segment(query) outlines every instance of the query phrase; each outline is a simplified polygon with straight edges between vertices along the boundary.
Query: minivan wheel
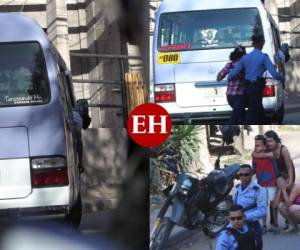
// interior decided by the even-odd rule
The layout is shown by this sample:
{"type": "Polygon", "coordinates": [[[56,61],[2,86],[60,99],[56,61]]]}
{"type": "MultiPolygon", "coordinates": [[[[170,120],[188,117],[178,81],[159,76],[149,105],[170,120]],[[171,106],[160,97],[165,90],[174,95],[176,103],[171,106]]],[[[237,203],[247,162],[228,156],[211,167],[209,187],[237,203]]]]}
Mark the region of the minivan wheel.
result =
{"type": "Polygon", "coordinates": [[[79,192],[79,194],[76,203],[73,205],[69,212],[65,217],[64,220],[74,228],[78,228],[80,224],[82,215],[82,205],[81,196],[79,192]]]}

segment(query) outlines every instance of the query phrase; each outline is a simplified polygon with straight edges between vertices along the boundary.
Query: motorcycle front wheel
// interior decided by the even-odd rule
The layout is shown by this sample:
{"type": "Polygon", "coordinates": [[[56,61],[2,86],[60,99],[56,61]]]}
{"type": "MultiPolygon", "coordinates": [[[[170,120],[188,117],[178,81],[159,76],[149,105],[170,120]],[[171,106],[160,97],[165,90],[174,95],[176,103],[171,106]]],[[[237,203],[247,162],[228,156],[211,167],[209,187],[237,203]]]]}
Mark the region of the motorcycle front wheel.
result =
{"type": "Polygon", "coordinates": [[[220,231],[221,231],[227,226],[229,222],[227,217],[229,209],[232,203],[230,199],[225,199],[224,201],[220,203],[218,207],[216,207],[215,211],[211,214],[210,215],[206,220],[205,226],[203,228],[203,232],[208,236],[212,238],[216,238],[220,231]]]}
{"type": "Polygon", "coordinates": [[[174,226],[175,225],[173,221],[169,220],[171,219],[167,217],[165,217],[160,224],[157,229],[155,233],[154,232],[154,237],[152,241],[150,246],[150,250],[162,250],[167,248],[167,243],[172,230],[174,226]]]}

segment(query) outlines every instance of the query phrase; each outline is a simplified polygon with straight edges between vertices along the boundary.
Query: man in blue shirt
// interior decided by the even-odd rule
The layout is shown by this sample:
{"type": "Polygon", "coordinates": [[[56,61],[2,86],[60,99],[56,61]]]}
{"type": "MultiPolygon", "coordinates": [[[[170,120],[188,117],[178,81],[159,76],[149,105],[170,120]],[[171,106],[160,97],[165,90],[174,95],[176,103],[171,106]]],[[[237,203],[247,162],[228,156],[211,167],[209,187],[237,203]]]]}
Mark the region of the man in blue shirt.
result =
{"type": "Polygon", "coordinates": [[[267,54],[262,53],[262,49],[265,42],[263,34],[256,34],[252,36],[252,44],[254,48],[253,51],[243,57],[237,65],[237,66],[232,69],[228,75],[228,81],[230,81],[238,76],[238,74],[244,69],[245,76],[245,80],[244,103],[240,106],[246,105],[248,108],[248,112],[246,113],[245,124],[264,124],[265,120],[264,109],[262,104],[263,90],[265,86],[265,80],[262,78],[265,71],[268,70],[272,76],[274,78],[281,81],[284,81],[284,75],[282,72],[278,73],[275,68],[267,54]]]}
{"type": "Polygon", "coordinates": [[[252,178],[252,169],[250,165],[246,164],[241,165],[238,176],[240,177],[241,183],[236,186],[236,191],[233,197],[233,203],[240,205],[244,208],[246,221],[254,228],[255,232],[255,236],[257,243],[257,249],[261,250],[263,245],[262,240],[262,229],[259,223],[259,219],[263,218],[267,212],[267,195],[266,190],[255,182],[251,180],[252,178]]]}
{"type": "Polygon", "coordinates": [[[232,205],[229,212],[229,218],[230,222],[224,230],[222,230],[217,240],[216,250],[255,250],[256,241],[255,242],[253,229],[249,227],[245,221],[244,211],[242,206],[238,205],[232,205]]]}

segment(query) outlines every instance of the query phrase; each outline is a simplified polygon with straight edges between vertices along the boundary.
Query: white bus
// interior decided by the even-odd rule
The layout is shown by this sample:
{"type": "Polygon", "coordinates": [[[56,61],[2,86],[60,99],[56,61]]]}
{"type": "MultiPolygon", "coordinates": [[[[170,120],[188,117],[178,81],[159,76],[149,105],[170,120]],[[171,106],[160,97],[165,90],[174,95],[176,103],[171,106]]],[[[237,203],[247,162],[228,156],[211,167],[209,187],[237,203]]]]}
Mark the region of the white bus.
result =
{"type": "MultiPolygon", "coordinates": [[[[226,120],[230,117],[231,109],[227,102],[226,95],[227,81],[216,82],[217,74],[229,60],[229,55],[237,45],[245,46],[248,54],[252,49],[251,36],[256,32],[263,32],[266,43],[262,51],[269,55],[273,63],[280,47],[280,35],[276,24],[260,0],[218,0],[214,1],[200,0],[164,0],[156,13],[156,25],[154,34],[153,59],[154,101],[165,108],[170,114],[174,123],[199,123],[206,121],[226,120]]],[[[278,123],[282,122],[284,115],[284,100],[282,83],[272,78],[270,74],[266,72],[267,83],[264,93],[263,103],[267,117],[278,123]]]]}

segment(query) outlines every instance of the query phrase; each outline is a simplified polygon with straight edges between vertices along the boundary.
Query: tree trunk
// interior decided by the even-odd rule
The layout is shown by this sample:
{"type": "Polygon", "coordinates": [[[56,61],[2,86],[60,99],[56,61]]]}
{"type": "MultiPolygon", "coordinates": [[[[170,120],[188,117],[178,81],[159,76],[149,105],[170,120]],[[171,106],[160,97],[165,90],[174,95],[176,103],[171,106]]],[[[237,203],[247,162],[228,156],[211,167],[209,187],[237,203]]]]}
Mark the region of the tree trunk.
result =
{"type": "Polygon", "coordinates": [[[262,134],[263,136],[264,132],[264,125],[259,125],[259,134],[262,134]]]}
{"type": "Polygon", "coordinates": [[[235,149],[237,152],[237,154],[242,154],[244,151],[244,131],[245,131],[242,127],[241,132],[242,133],[238,136],[234,138],[234,141],[233,145],[235,149]]]}
{"type": "Polygon", "coordinates": [[[208,147],[208,144],[209,138],[207,138],[207,130],[209,130],[209,128],[202,126],[202,128],[200,131],[199,130],[198,137],[201,142],[199,151],[199,155],[202,167],[202,172],[207,173],[208,173],[214,169],[212,164],[210,163],[209,158],[210,160],[210,155],[208,147]]]}

